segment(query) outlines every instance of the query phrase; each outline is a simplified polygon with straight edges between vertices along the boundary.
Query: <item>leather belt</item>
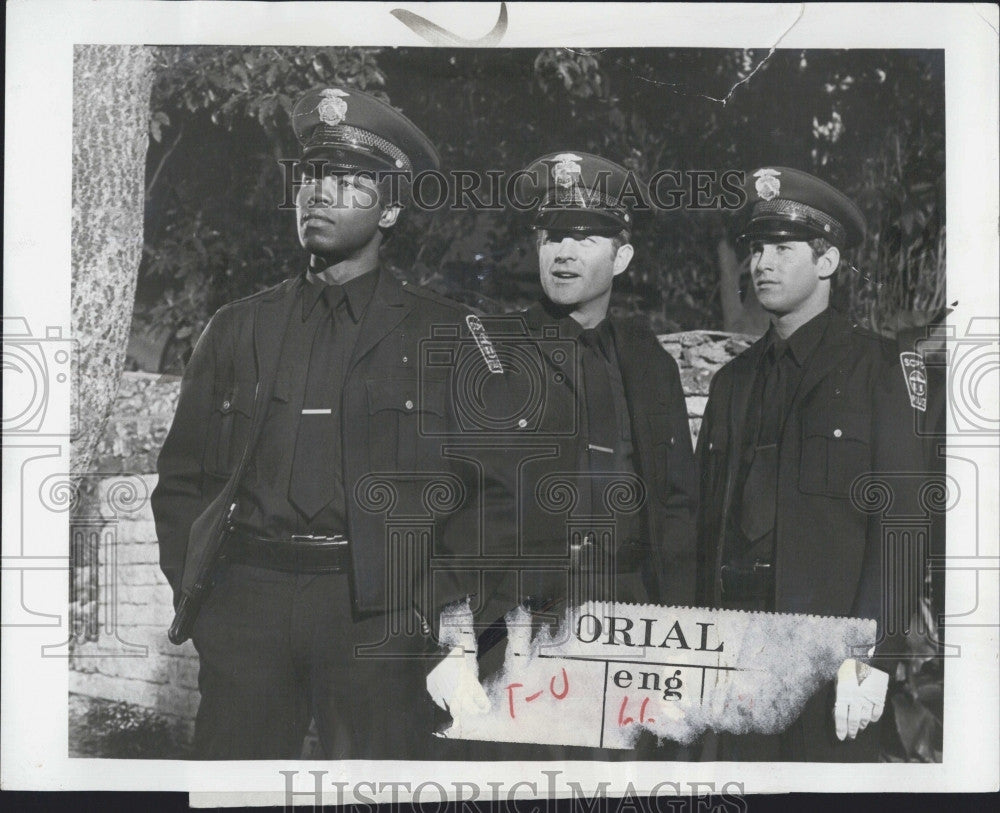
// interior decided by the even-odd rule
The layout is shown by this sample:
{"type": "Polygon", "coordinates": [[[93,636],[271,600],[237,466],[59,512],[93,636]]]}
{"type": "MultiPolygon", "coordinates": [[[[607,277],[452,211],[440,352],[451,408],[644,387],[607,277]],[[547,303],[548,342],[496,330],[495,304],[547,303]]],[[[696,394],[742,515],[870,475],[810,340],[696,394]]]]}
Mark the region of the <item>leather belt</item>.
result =
{"type": "Polygon", "coordinates": [[[757,559],[750,566],[727,564],[720,568],[722,596],[725,600],[742,601],[758,599],[769,599],[772,595],[774,584],[773,564],[765,560],[757,559]]]}
{"type": "MultiPolygon", "coordinates": [[[[607,564],[603,547],[596,539],[593,533],[583,534],[580,542],[570,542],[570,567],[580,572],[602,572],[607,564]]],[[[639,572],[647,561],[650,547],[635,539],[629,539],[620,543],[615,551],[614,564],[614,571],[621,574],[639,572]]]]}
{"type": "Polygon", "coordinates": [[[226,561],[283,572],[303,574],[349,573],[351,561],[348,539],[341,535],[328,536],[294,535],[280,540],[256,536],[239,530],[231,530],[226,542],[223,556],[226,561]]]}

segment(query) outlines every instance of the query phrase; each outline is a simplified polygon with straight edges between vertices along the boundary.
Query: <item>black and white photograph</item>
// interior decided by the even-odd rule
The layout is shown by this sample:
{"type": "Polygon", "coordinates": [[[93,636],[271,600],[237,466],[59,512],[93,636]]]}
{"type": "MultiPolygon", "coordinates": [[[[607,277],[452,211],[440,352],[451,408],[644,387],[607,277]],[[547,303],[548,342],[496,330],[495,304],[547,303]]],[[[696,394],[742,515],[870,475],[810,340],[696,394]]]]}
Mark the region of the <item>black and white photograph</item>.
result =
{"type": "Polygon", "coordinates": [[[161,3],[9,4],[4,344],[3,788],[191,791],[191,805],[469,802],[717,794],[727,808],[759,792],[997,790],[999,332],[996,6],[583,4],[161,3]],[[32,38],[56,22],[61,32],[45,75],[32,38]]]}

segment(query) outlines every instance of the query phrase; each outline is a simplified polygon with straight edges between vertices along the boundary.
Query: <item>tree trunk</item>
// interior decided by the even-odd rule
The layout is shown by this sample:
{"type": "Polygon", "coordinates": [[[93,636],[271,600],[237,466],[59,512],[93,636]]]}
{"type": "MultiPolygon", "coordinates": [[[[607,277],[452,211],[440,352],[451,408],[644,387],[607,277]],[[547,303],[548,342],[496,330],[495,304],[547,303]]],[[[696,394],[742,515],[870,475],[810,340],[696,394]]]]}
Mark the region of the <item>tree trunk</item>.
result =
{"type": "Polygon", "coordinates": [[[728,241],[723,238],[717,242],[717,256],[720,272],[720,297],[723,315],[724,331],[755,336],[760,336],[767,330],[769,318],[760,305],[751,284],[744,300],[740,295],[740,278],[742,269],[736,253],[728,241]]]}
{"type": "Polygon", "coordinates": [[[73,335],[76,346],[73,398],[75,425],[72,441],[71,469],[74,486],[87,471],[118,391],[130,327],[137,275],[142,252],[145,166],[148,141],[149,104],[153,75],[153,53],[149,47],[84,45],[75,47],[73,96],[72,237],[72,303],[73,335]]]}

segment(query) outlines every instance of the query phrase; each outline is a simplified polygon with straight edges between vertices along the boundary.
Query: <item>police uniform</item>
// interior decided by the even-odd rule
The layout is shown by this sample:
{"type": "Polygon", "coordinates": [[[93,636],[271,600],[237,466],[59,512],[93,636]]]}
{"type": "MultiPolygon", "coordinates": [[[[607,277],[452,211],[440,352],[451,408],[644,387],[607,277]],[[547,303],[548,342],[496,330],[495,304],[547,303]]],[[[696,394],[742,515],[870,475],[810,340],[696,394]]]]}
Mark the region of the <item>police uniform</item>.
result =
{"type": "MultiPolygon", "coordinates": [[[[454,572],[428,572],[431,551],[446,556],[476,537],[478,478],[472,467],[441,458],[440,439],[457,428],[447,368],[419,371],[419,342],[439,326],[461,324],[468,310],[428,291],[398,282],[387,270],[376,268],[341,286],[325,286],[309,272],[222,308],[209,322],[185,371],[176,415],[158,460],[159,481],[152,498],[163,569],[179,601],[191,593],[212,538],[230,529],[211,587],[191,635],[200,657],[200,703],[195,730],[196,757],[229,759],[298,758],[311,717],[315,719],[325,755],[330,758],[413,758],[427,755],[432,725],[420,655],[430,648],[425,634],[440,606],[471,591],[454,572]],[[391,519],[403,514],[413,517],[409,535],[386,533],[391,519]],[[438,482],[437,501],[426,501],[426,489],[438,482]],[[357,653],[357,646],[370,646],[369,657],[357,653]]],[[[390,169],[413,173],[439,165],[436,151],[418,129],[390,106],[351,88],[330,88],[305,94],[292,113],[304,156],[349,171],[390,169]]]]}
{"type": "MultiPolygon", "coordinates": [[[[540,393],[541,413],[516,439],[524,449],[519,467],[519,540],[524,562],[518,583],[509,578],[495,591],[493,617],[523,602],[548,624],[562,617],[567,606],[590,599],[689,606],[694,597],[694,515],[697,484],[687,411],[677,365],[641,317],[609,317],[587,330],[562,309],[544,297],[518,317],[529,337],[535,363],[508,372],[509,385],[515,393],[520,386],[530,394],[513,395],[514,403],[529,402],[531,391],[540,393]],[[537,376],[517,375],[537,368],[537,376]]],[[[584,153],[552,153],[533,162],[521,177],[518,200],[536,202],[533,228],[611,237],[632,226],[635,219],[626,169],[605,159],[584,153]]],[[[636,759],[637,753],[587,749],[504,745],[498,759],[636,759]]],[[[480,648],[492,644],[502,660],[503,647],[480,636],[480,648]]],[[[669,758],[662,748],[646,755],[658,759],[669,758]]]]}
{"type": "MultiPolygon", "coordinates": [[[[882,514],[866,503],[873,493],[858,490],[858,478],[869,473],[919,472],[924,469],[911,403],[896,347],[829,308],[800,327],[785,342],[771,329],[749,349],[720,369],[713,379],[698,443],[701,483],[698,531],[699,604],[725,608],[877,619],[880,637],[875,656],[891,648],[884,621],[885,605],[898,585],[882,583],[891,571],[883,565],[882,514]]],[[[759,169],[750,182],[751,213],[744,237],[764,241],[802,241],[823,236],[839,248],[850,248],[864,237],[864,218],[850,200],[821,180],[787,167],[759,169]]],[[[721,736],[720,760],[870,761],[878,758],[878,724],[871,724],[855,740],[837,741],[833,723],[833,686],[814,694],[799,719],[782,736],[721,736]]],[[[895,494],[901,504],[913,495],[895,494]]]]}

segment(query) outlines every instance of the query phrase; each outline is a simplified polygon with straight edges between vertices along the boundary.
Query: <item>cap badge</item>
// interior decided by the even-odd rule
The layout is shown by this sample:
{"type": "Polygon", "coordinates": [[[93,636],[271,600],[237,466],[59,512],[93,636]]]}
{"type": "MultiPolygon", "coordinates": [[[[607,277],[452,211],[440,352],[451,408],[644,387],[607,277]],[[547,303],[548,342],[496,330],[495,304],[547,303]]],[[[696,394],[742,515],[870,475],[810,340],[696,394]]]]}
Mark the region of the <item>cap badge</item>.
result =
{"type": "Polygon", "coordinates": [[[926,412],[927,400],[927,380],[925,364],[921,356],[914,352],[901,352],[900,360],[911,405],[915,409],[926,412]]]}
{"type": "Polygon", "coordinates": [[[565,153],[554,156],[551,160],[553,163],[551,173],[556,185],[557,201],[563,204],[586,206],[586,202],[579,190],[581,179],[582,168],[578,162],[584,159],[580,156],[570,153],[565,153]]]}
{"type": "Polygon", "coordinates": [[[770,201],[779,195],[780,191],[780,181],[778,177],[781,173],[775,169],[763,168],[754,173],[754,177],[757,178],[755,186],[758,196],[765,201],[770,201]]]}
{"type": "Polygon", "coordinates": [[[552,159],[554,162],[552,169],[553,178],[557,185],[564,187],[572,186],[580,180],[581,168],[579,162],[583,158],[571,153],[564,153],[556,156],[552,159]]]}
{"type": "Polygon", "coordinates": [[[328,88],[322,91],[323,99],[318,103],[317,112],[321,121],[330,126],[336,126],[343,121],[347,113],[347,103],[343,100],[350,95],[339,89],[328,88]]]}

